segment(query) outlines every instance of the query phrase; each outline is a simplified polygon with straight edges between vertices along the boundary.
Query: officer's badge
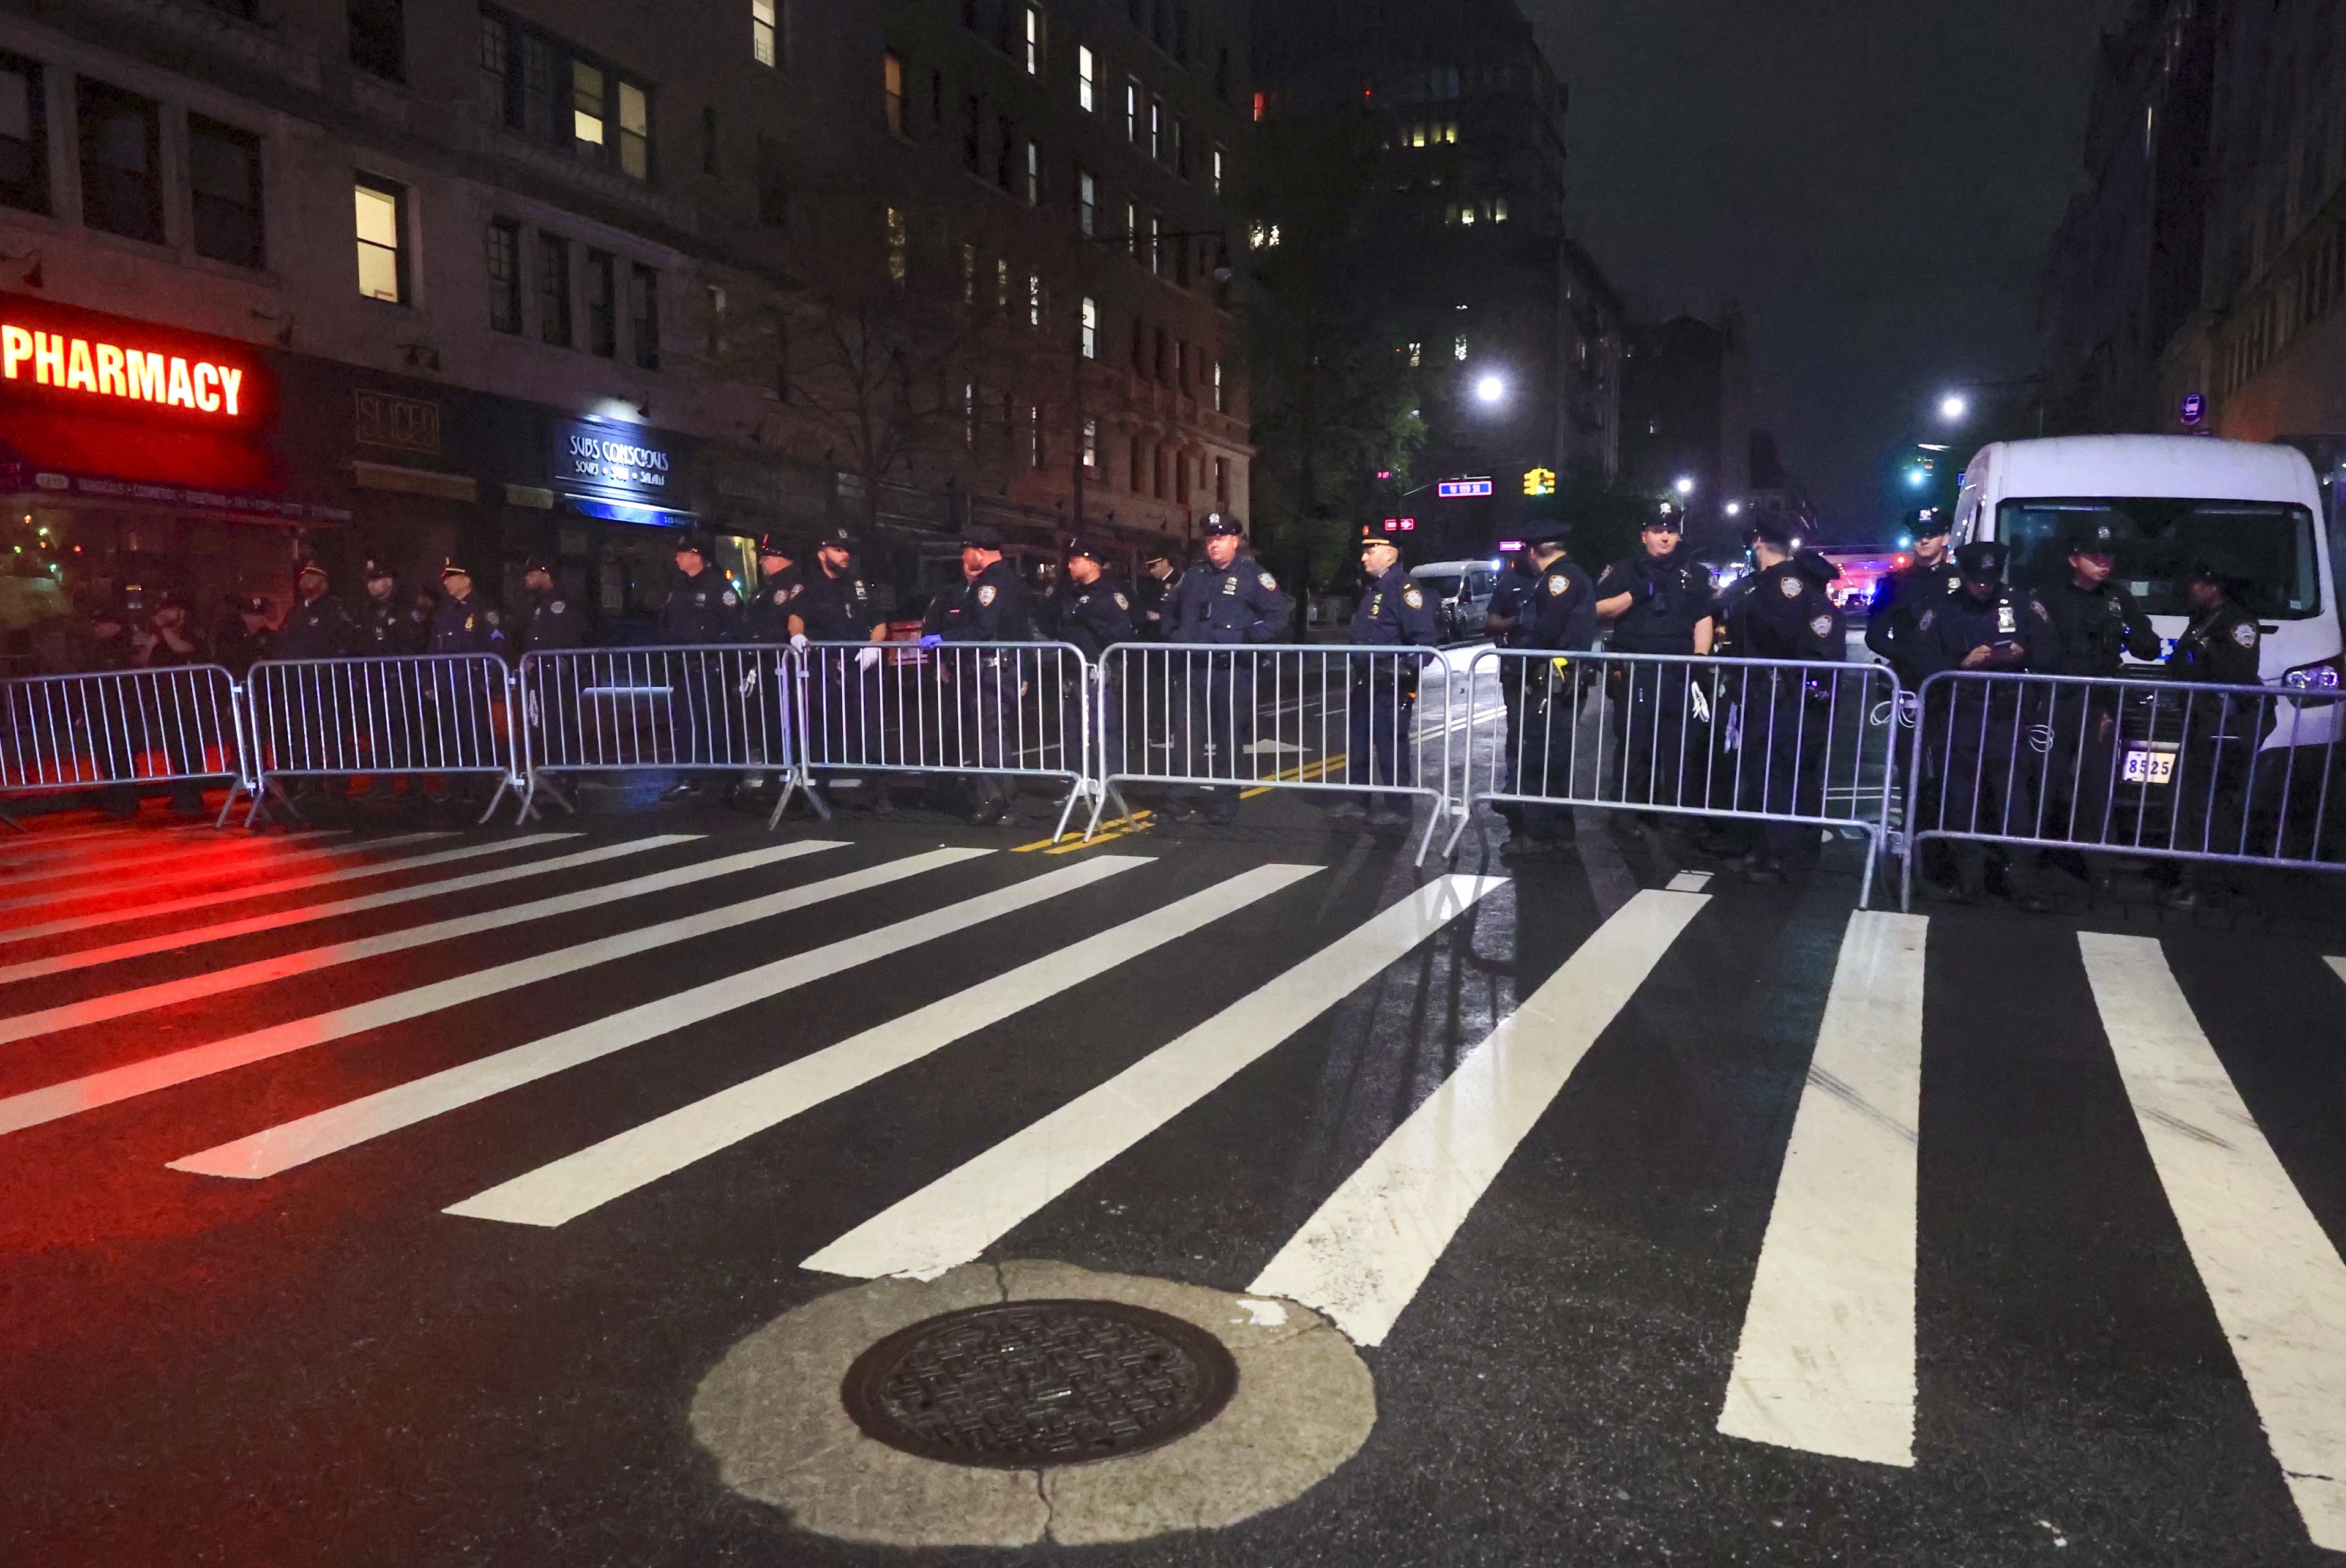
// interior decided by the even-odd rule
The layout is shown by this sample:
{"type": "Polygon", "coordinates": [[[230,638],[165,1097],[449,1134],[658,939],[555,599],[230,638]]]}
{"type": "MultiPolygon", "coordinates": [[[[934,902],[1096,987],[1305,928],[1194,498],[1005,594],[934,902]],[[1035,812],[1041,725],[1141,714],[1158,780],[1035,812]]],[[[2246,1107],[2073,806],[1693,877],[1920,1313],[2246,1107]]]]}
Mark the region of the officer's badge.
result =
{"type": "Polygon", "coordinates": [[[1372,616],[1382,615],[1382,593],[1372,596],[1368,613],[1372,616]]]}
{"type": "Polygon", "coordinates": [[[474,630],[474,616],[468,616],[465,620],[464,629],[468,632],[474,630]]]}
{"type": "Polygon", "coordinates": [[[1260,575],[1259,580],[1262,587],[1269,591],[1278,592],[1279,585],[1273,575],[1264,572],[1260,575]]]}
{"type": "Polygon", "coordinates": [[[1793,575],[1787,575],[1780,580],[1780,591],[1788,598],[1799,598],[1804,590],[1800,579],[1793,575]]]}
{"type": "Polygon", "coordinates": [[[1831,617],[1828,615],[1819,615],[1809,623],[1809,629],[1820,639],[1830,636],[1832,625],[1831,617]]]}
{"type": "Polygon", "coordinates": [[[1916,624],[1918,631],[1928,632],[1935,618],[1935,608],[1923,612],[1916,624]]]}
{"type": "Polygon", "coordinates": [[[2122,617],[2125,612],[2123,603],[2117,596],[2112,595],[2107,596],[2106,601],[2107,613],[2113,616],[2122,617]]]}
{"type": "Polygon", "coordinates": [[[1119,608],[1128,611],[1130,607],[1129,601],[1125,594],[1118,592],[1111,596],[1119,608]]]}
{"type": "Polygon", "coordinates": [[[868,597],[866,585],[861,579],[853,581],[852,590],[855,597],[860,601],[868,597]]]}
{"type": "Polygon", "coordinates": [[[566,613],[566,606],[565,601],[556,600],[551,602],[549,608],[551,614],[557,616],[566,613]]]}
{"type": "Polygon", "coordinates": [[[785,605],[790,596],[788,589],[778,589],[773,592],[771,602],[778,606],[785,605]]]}
{"type": "Polygon", "coordinates": [[[727,607],[733,607],[738,602],[737,596],[729,589],[720,596],[720,603],[727,607]]]}
{"type": "Polygon", "coordinates": [[[2253,623],[2243,621],[2234,627],[2231,636],[2236,644],[2243,648],[2255,647],[2259,636],[2258,628],[2253,623]]]}
{"type": "Polygon", "coordinates": [[[1960,579],[1957,575],[1951,574],[1945,578],[1944,586],[1944,591],[1951,596],[1956,592],[1960,585],[1960,579]]]}
{"type": "Polygon", "coordinates": [[[1997,630],[2000,635],[2013,635],[2018,631],[2016,612],[2009,600],[1999,602],[1997,608],[1997,630]]]}
{"type": "Polygon", "coordinates": [[[1404,588],[1402,598],[1405,605],[1412,609],[1419,609],[1423,607],[1423,597],[1422,593],[1415,585],[1404,588]]]}
{"type": "Polygon", "coordinates": [[[1549,577],[1547,590],[1551,596],[1559,596],[1565,594],[1570,586],[1569,579],[1562,575],[1554,575],[1549,577]]]}
{"type": "Polygon", "coordinates": [[[977,601],[981,606],[990,606],[995,599],[997,589],[994,585],[985,585],[978,589],[977,601]]]}

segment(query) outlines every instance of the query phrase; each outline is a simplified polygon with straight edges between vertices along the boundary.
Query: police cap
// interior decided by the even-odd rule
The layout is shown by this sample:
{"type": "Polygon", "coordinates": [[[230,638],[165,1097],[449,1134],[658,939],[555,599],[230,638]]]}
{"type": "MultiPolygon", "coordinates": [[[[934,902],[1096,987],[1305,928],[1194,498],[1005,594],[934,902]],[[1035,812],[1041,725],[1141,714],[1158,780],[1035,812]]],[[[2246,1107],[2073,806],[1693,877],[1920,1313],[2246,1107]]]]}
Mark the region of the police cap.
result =
{"type": "Polygon", "coordinates": [[[396,575],[394,569],[388,565],[370,557],[364,563],[362,570],[362,580],[368,582],[393,579],[396,575]]]}
{"type": "Polygon", "coordinates": [[[1644,531],[1684,534],[1684,515],[1674,510],[1659,512],[1647,517],[1643,524],[1644,531]]]}
{"type": "Polygon", "coordinates": [[[240,615],[264,616],[270,613],[270,602],[265,596],[256,594],[244,596],[238,604],[238,611],[240,615]]]}
{"type": "Polygon", "coordinates": [[[2070,555],[2114,555],[2117,532],[2106,519],[2082,516],[2070,519],[2063,532],[2064,542],[2070,555]]]}
{"type": "Polygon", "coordinates": [[[2210,583],[2225,590],[2228,595],[2237,595],[2244,579],[2236,564],[2228,557],[2212,554],[2197,556],[2187,570],[2185,581],[2210,583]]]}
{"type": "Polygon", "coordinates": [[[1841,576],[1841,568],[1835,563],[1813,550],[1803,549],[1795,553],[1791,560],[1796,574],[1821,588],[1841,576]]]}
{"type": "Polygon", "coordinates": [[[1200,531],[1206,537],[1223,536],[1243,537],[1244,530],[1238,519],[1227,514],[1217,513],[1209,515],[1200,531]]]}
{"type": "Polygon", "coordinates": [[[817,536],[816,549],[834,548],[853,555],[858,549],[859,541],[853,532],[844,525],[829,528],[817,536]]]}
{"type": "Polygon", "coordinates": [[[999,531],[990,525],[973,524],[962,530],[961,542],[964,548],[988,551],[999,551],[1004,540],[999,531]]]}
{"type": "Polygon", "coordinates": [[[1159,542],[1147,547],[1142,557],[1144,564],[1151,564],[1161,562],[1170,565],[1175,558],[1171,547],[1159,542]]]}
{"type": "Polygon", "coordinates": [[[322,565],[314,558],[303,560],[298,566],[296,575],[297,582],[301,577],[314,575],[330,580],[330,575],[322,565]]]}
{"type": "Polygon", "coordinates": [[[1979,579],[1994,579],[2002,577],[2008,556],[2008,548],[2003,542],[1993,540],[1978,540],[1964,545],[1954,553],[1957,564],[1964,576],[1979,579]]]}
{"type": "Polygon", "coordinates": [[[783,535],[770,532],[760,535],[756,545],[757,553],[760,559],[770,557],[788,559],[793,556],[793,546],[783,535]]]}
{"type": "Polygon", "coordinates": [[[1103,565],[1107,565],[1112,558],[1107,547],[1081,537],[1077,537],[1070,540],[1066,547],[1066,554],[1070,559],[1080,556],[1103,565]]]}
{"type": "Polygon", "coordinates": [[[439,575],[444,581],[450,576],[457,575],[473,576],[472,572],[468,566],[460,563],[456,558],[452,556],[444,558],[444,563],[439,572],[439,575]]]}
{"type": "Polygon", "coordinates": [[[1521,532],[1520,537],[1526,545],[1562,545],[1572,537],[1572,525],[1568,521],[1554,518],[1535,521],[1525,525],[1521,532]]]}
{"type": "Polygon", "coordinates": [[[1402,544],[1396,535],[1387,534],[1375,524],[1363,524],[1357,547],[1363,548],[1372,545],[1387,545],[1399,552],[1402,544]]]}
{"type": "Polygon", "coordinates": [[[1746,547],[1764,543],[1776,549],[1789,551],[1793,548],[1799,532],[1789,520],[1775,514],[1767,514],[1755,518],[1745,532],[1746,547]]]}
{"type": "Polygon", "coordinates": [[[556,569],[556,558],[552,553],[541,552],[528,555],[525,560],[524,570],[525,575],[542,572],[551,575],[556,569]]]}
{"type": "Polygon", "coordinates": [[[1942,509],[1926,508],[1919,511],[1913,515],[1910,530],[1912,536],[1919,539],[1944,536],[1950,532],[1950,524],[1942,509]]]}
{"type": "Polygon", "coordinates": [[[705,560],[710,556],[710,547],[706,538],[696,532],[686,531],[678,535],[672,546],[672,554],[692,553],[701,555],[705,560]]]}

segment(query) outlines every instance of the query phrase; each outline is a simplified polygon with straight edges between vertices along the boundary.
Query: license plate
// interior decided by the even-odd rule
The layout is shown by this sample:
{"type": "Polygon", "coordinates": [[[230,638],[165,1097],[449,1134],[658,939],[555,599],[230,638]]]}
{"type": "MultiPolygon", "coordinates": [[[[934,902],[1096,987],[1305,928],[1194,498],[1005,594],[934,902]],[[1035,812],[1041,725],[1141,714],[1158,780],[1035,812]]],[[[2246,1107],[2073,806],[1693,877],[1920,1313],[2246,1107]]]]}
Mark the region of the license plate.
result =
{"type": "Polygon", "coordinates": [[[2175,752],[2128,748],[2123,759],[2123,780],[2128,783],[2165,786],[2171,782],[2176,759],[2175,752]]]}

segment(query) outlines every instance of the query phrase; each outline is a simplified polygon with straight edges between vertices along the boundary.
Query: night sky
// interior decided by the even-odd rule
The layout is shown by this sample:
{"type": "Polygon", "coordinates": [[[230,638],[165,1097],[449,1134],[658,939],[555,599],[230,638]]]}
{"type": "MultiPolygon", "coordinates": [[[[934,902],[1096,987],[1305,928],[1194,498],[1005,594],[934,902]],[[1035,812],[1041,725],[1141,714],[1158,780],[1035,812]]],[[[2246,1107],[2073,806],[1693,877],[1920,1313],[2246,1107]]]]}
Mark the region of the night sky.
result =
{"type": "Polygon", "coordinates": [[[1711,313],[1731,298],[1751,322],[1754,423],[1776,432],[1787,463],[1821,508],[1827,540],[1881,537],[1898,506],[1892,467],[1904,443],[1923,437],[1937,389],[1949,380],[2014,378],[2035,370],[2038,276],[2070,192],[2082,182],[2082,140],[2098,34],[2123,20],[2128,0],[1522,0],[1573,97],[1569,124],[1574,229],[1643,314],[1711,313]]]}

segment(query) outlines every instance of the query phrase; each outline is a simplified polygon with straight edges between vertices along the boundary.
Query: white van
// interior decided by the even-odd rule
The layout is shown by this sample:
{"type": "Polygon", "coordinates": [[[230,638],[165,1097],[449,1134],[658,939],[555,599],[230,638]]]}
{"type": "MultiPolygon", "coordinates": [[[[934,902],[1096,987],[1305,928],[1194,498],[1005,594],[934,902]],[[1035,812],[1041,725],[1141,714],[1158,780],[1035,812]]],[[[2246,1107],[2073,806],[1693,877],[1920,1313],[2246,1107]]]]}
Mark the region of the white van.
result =
{"type": "MultiPolygon", "coordinates": [[[[1995,443],[1982,449],[1964,470],[1952,532],[1954,545],[1995,538],[2010,545],[2009,581],[2030,586],[2057,583],[2067,575],[2064,530],[2079,514],[2113,524],[2118,542],[2113,577],[2147,609],[2168,651],[2188,624],[2185,574],[2203,555],[2219,557],[2244,580],[2242,607],[2256,616],[2263,635],[2260,676],[2265,684],[2300,690],[2334,691],[2341,682],[2341,635],[2320,485],[2308,458],[2293,448],[2196,437],[2095,435],[1995,443]]],[[[2291,703],[2280,703],[2266,747],[2328,744],[2336,730],[2339,703],[2317,703],[2298,720],[2291,703]]]]}

